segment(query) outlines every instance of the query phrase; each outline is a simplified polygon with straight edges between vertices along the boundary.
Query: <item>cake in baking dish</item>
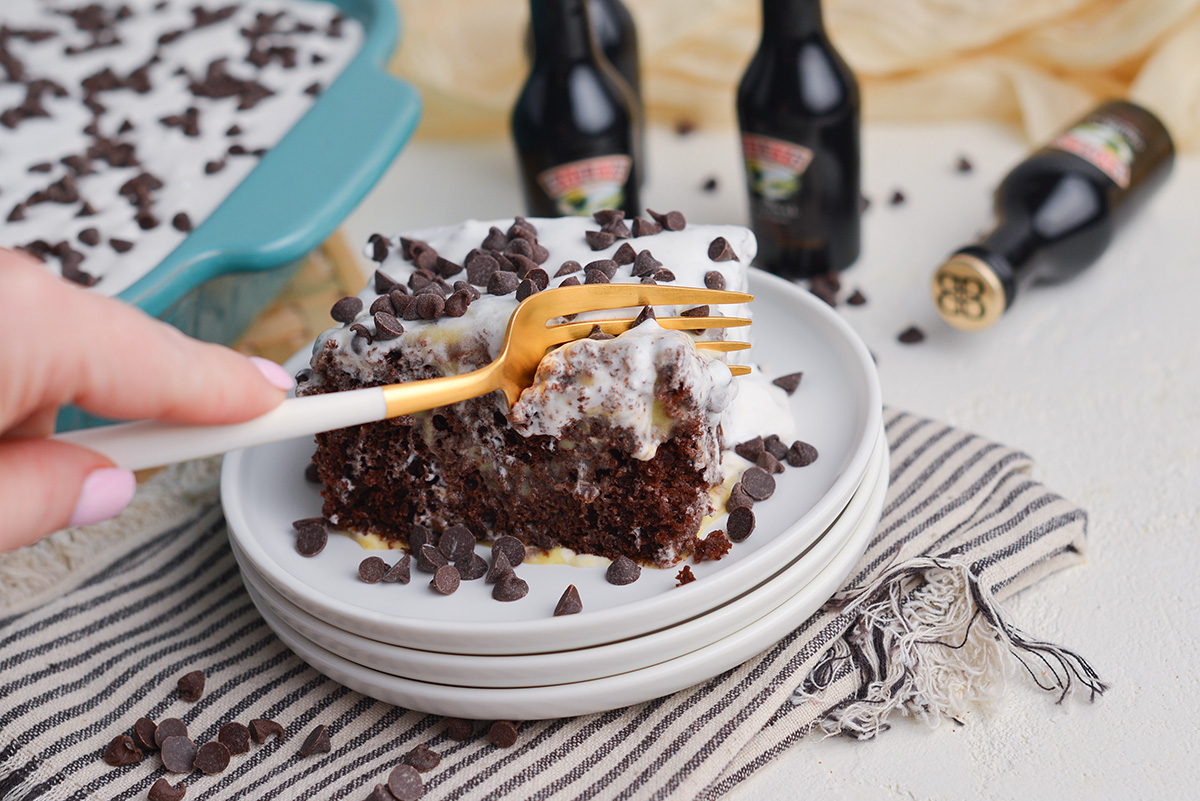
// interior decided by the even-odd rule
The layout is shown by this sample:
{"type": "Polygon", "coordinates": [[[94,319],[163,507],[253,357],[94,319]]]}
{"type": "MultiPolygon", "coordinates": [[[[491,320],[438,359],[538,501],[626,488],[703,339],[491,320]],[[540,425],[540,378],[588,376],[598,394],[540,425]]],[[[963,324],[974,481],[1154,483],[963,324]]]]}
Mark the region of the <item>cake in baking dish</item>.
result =
{"type": "MultiPolygon", "coordinates": [[[[703,517],[712,511],[711,489],[721,484],[722,416],[737,390],[723,354],[695,348],[695,338],[724,336],[722,329],[697,332],[664,329],[643,311],[644,321],[617,337],[601,334],[564,345],[544,357],[534,381],[510,410],[501,392],[417,414],[318,435],[314,460],[323,489],[325,517],[336,526],[405,542],[415,522],[437,531],[463,523],[482,541],[511,534],[537,550],[563,549],[613,558],[621,554],[650,565],[669,566],[692,552],[703,517]]],[[[755,254],[754,235],[742,227],[687,225],[679,213],[625,221],[620,212],[601,212],[598,220],[574,218],[469,222],[392,238],[372,235],[366,253],[379,264],[373,283],[356,297],[340,300],[331,312],[340,325],[323,333],[315,343],[310,370],[301,373],[300,395],[315,394],[463,373],[484,366],[498,355],[509,318],[519,302],[533,292],[580,282],[655,282],[746,291],[748,266],[755,254]]],[[[714,307],[710,313],[744,316],[746,307],[714,307]]],[[[677,315],[690,309],[659,306],[658,315],[677,315]]]]}

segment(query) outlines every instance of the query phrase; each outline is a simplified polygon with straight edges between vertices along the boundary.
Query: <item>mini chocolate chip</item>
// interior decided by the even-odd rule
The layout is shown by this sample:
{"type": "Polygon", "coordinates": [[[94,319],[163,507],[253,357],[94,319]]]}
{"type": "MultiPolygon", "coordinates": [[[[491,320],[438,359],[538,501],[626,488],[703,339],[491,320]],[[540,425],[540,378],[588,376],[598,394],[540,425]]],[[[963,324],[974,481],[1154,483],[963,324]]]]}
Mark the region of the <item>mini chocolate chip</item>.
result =
{"type": "Polygon", "coordinates": [[[799,386],[803,376],[803,372],[797,372],[778,377],[771,383],[785,390],[788,396],[791,396],[799,386]]]}
{"type": "Polygon", "coordinates": [[[492,274],[489,278],[487,284],[487,290],[489,294],[502,296],[515,292],[521,281],[515,273],[502,271],[499,271],[492,274]]]}
{"type": "MultiPolygon", "coordinates": [[[[384,294],[374,300],[368,309],[368,313],[373,316],[381,311],[395,316],[395,309],[388,295],[384,294]]],[[[379,323],[376,321],[377,329],[379,323]]]]}
{"type": "Polygon", "coordinates": [[[661,262],[654,258],[649,250],[643,250],[637,254],[633,263],[632,274],[635,277],[650,275],[663,265],[661,262]]]}
{"type": "Polygon", "coordinates": [[[973,171],[973,163],[965,156],[960,156],[956,164],[956,171],[960,173],[969,173],[973,171]]]}
{"type": "Polygon", "coordinates": [[[449,595],[455,592],[459,588],[461,577],[457,569],[451,565],[442,565],[435,570],[434,577],[430,582],[430,586],[439,593],[445,595],[449,595]]]}
{"type": "Polygon", "coordinates": [[[706,288],[717,290],[721,290],[725,289],[726,283],[724,276],[720,271],[710,271],[705,274],[704,280],[706,288]]]}
{"type": "Polygon", "coordinates": [[[183,721],[177,718],[168,718],[159,723],[155,730],[154,739],[155,745],[161,748],[165,740],[170,737],[177,736],[188,737],[188,731],[186,725],[183,721]]]}
{"type": "Polygon", "coordinates": [[[729,242],[723,237],[716,237],[710,244],[708,250],[708,256],[710,260],[718,262],[731,260],[736,261],[738,260],[729,242]]]}
{"type": "Polygon", "coordinates": [[[175,785],[170,784],[165,778],[158,778],[151,787],[148,793],[149,801],[180,801],[185,797],[186,791],[186,787],[182,781],[175,785]]]}
{"type": "Polygon", "coordinates": [[[361,561],[358,567],[358,576],[361,581],[370,584],[378,583],[388,571],[389,567],[383,559],[377,556],[370,556],[361,561]]]}
{"type": "Polygon", "coordinates": [[[250,752],[250,731],[246,726],[236,721],[224,724],[219,731],[217,740],[226,747],[230,754],[236,755],[250,752]]]}
{"type": "Polygon", "coordinates": [[[6,218],[8,222],[18,222],[24,220],[28,207],[23,203],[18,203],[13,208],[7,218],[6,218]]]}
{"type": "Polygon", "coordinates": [[[465,315],[472,300],[472,291],[468,289],[462,289],[454,292],[445,302],[443,312],[445,316],[457,318],[465,315]]]}
{"type": "Polygon", "coordinates": [[[718,188],[718,179],[715,177],[708,177],[701,186],[702,191],[713,192],[718,188]]]}
{"type": "Polygon", "coordinates": [[[656,319],[653,309],[650,305],[645,305],[641,310],[635,319],[631,327],[636,327],[648,320],[652,320],[656,319]]]}
{"type": "Polygon", "coordinates": [[[198,752],[197,746],[187,736],[173,736],[165,739],[161,747],[161,756],[164,767],[172,773],[189,773],[193,768],[196,756],[198,752]]]}
{"type": "Polygon", "coordinates": [[[438,543],[438,548],[448,560],[453,561],[465,559],[474,553],[476,538],[466,526],[456,524],[448,527],[443,533],[438,543]]]}
{"type": "Polygon", "coordinates": [[[49,162],[43,162],[32,165],[28,168],[28,172],[35,173],[48,173],[53,169],[53,165],[49,162]]]}
{"type": "Polygon", "coordinates": [[[205,163],[204,168],[205,175],[211,175],[220,171],[225,167],[226,163],[224,159],[220,159],[218,160],[212,160],[205,163]]]}
{"type": "Polygon", "coordinates": [[[577,286],[581,285],[580,281],[577,276],[570,276],[561,281],[558,287],[577,286]]]}
{"type": "Polygon", "coordinates": [[[411,559],[410,555],[406,554],[380,578],[383,583],[395,583],[408,584],[411,578],[411,559]]]}
{"type": "Polygon", "coordinates": [[[205,677],[203,672],[197,670],[190,672],[179,678],[177,685],[180,697],[189,703],[193,703],[199,700],[203,694],[205,683],[205,677]]]}
{"type": "Polygon", "coordinates": [[[667,231],[682,231],[686,226],[686,221],[683,214],[677,211],[671,211],[665,214],[660,214],[647,208],[647,213],[658,223],[664,227],[667,231]]]}
{"type": "Polygon", "coordinates": [[[252,735],[256,743],[262,745],[270,736],[274,735],[281,743],[285,738],[285,731],[281,724],[271,719],[254,719],[250,721],[249,728],[252,735]]]}
{"type": "Polygon", "coordinates": [[[756,501],[762,501],[770,498],[775,490],[775,480],[766,470],[756,466],[745,471],[739,483],[746,491],[749,496],[756,501]]]}
{"type": "Polygon", "coordinates": [[[624,265],[634,263],[637,253],[629,242],[625,242],[613,253],[612,260],[618,265],[624,265]]]}
{"type": "Polygon", "coordinates": [[[903,205],[906,201],[906,195],[900,190],[895,190],[889,198],[889,204],[893,206],[903,205]]]}
{"type": "Polygon", "coordinates": [[[439,256],[435,250],[430,247],[415,254],[415,262],[419,269],[426,270],[432,272],[436,266],[439,256]]]}
{"type": "Polygon", "coordinates": [[[493,559],[492,564],[486,576],[486,583],[493,584],[497,582],[507,575],[513,574],[513,567],[504,552],[493,549],[493,559]]]}
{"type": "Polygon", "coordinates": [[[489,250],[494,250],[498,251],[502,250],[507,246],[508,238],[503,231],[493,225],[489,230],[489,232],[481,244],[481,248],[489,250]]]}
{"type": "Polygon", "coordinates": [[[572,584],[568,586],[560,598],[554,610],[553,615],[558,616],[577,614],[584,608],[576,586],[572,584]]]}
{"type": "Polygon", "coordinates": [[[771,434],[763,440],[765,449],[778,459],[785,459],[788,446],[782,442],[778,435],[771,434]]]}
{"type": "Polygon", "coordinates": [[[602,231],[588,231],[584,233],[586,241],[593,251],[599,251],[611,246],[616,241],[616,237],[612,234],[602,231]]]}
{"type": "Polygon", "coordinates": [[[898,341],[905,344],[913,344],[921,342],[925,339],[925,334],[921,329],[915,326],[909,326],[897,336],[898,341]]]}
{"type": "Polygon", "coordinates": [[[149,717],[143,717],[136,720],[133,732],[133,739],[136,745],[141,748],[147,750],[152,750],[158,748],[154,738],[157,726],[149,717]]]}
{"type": "Polygon", "coordinates": [[[668,269],[659,269],[652,274],[652,279],[658,282],[671,282],[676,280],[676,277],[673,272],[668,269]]]}
{"type": "Polygon", "coordinates": [[[796,440],[789,449],[786,455],[786,459],[789,465],[793,467],[804,467],[814,462],[818,457],[818,452],[816,448],[810,444],[802,441],[796,440]]]}
{"type": "Polygon", "coordinates": [[[311,462],[306,466],[304,476],[306,481],[313,483],[320,483],[319,470],[316,464],[311,462]]]}
{"type": "Polygon", "coordinates": [[[610,279],[614,277],[618,268],[618,264],[613,259],[602,259],[588,263],[584,268],[585,273],[591,270],[600,270],[610,279]]]}
{"type": "Polygon", "coordinates": [[[739,507],[730,512],[727,520],[728,538],[734,542],[741,542],[748,538],[755,528],[755,517],[753,511],[748,507],[739,507]]]}
{"type": "MultiPolygon", "coordinates": [[[[389,243],[386,237],[378,233],[372,233],[368,239],[368,244],[371,250],[371,257],[374,262],[382,262],[387,258],[389,251],[389,243]]],[[[377,288],[376,292],[386,291],[377,288]]]]}
{"type": "Polygon", "coordinates": [[[436,546],[436,539],[430,529],[419,523],[413,523],[408,539],[408,543],[410,551],[415,554],[419,552],[422,547],[427,544],[431,544],[436,546]]]}
{"type": "Polygon", "coordinates": [[[407,293],[402,287],[391,291],[388,296],[394,310],[394,315],[406,319],[415,319],[415,298],[407,293]],[[409,317],[410,306],[413,317],[409,317]]]}
{"type": "Polygon", "coordinates": [[[650,221],[640,217],[634,219],[632,223],[632,234],[634,238],[639,237],[653,235],[662,232],[662,226],[656,222],[650,221]]]}
{"type": "Polygon", "coordinates": [[[754,501],[740,482],[733,487],[729,498],[726,503],[726,511],[731,512],[740,508],[752,508],[754,501]]]}
{"type": "Polygon", "coordinates": [[[159,219],[149,211],[140,211],[135,217],[136,222],[142,230],[151,230],[155,228],[159,225],[159,219]]]}
{"type": "Polygon", "coordinates": [[[331,750],[331,744],[327,729],[324,725],[319,724],[311,731],[299,750],[299,755],[303,757],[310,756],[317,753],[329,753],[331,750]]]}
{"type": "Polygon", "coordinates": [[[380,270],[375,270],[373,275],[374,281],[374,291],[381,295],[386,295],[397,289],[403,290],[403,286],[393,278],[380,270]]]}
{"type": "Polygon", "coordinates": [[[490,728],[487,737],[488,741],[494,745],[501,748],[508,748],[515,744],[518,738],[518,724],[510,721],[496,721],[490,728]]]}
{"type": "Polygon", "coordinates": [[[422,572],[433,574],[436,573],[437,569],[448,564],[446,557],[433,544],[424,544],[419,550],[416,561],[416,568],[422,572]]]}
{"type": "Polygon", "coordinates": [[[424,789],[423,782],[416,768],[407,764],[400,764],[393,768],[387,779],[387,788],[391,795],[398,801],[417,801],[423,793],[424,789]]]}
{"type": "Polygon", "coordinates": [[[305,94],[316,97],[321,93],[322,89],[320,82],[313,82],[303,90],[305,94]]]}
{"type": "Polygon", "coordinates": [[[610,278],[604,270],[596,268],[592,268],[585,271],[585,284],[605,284],[610,283],[610,278]]]}
{"type": "Polygon", "coordinates": [[[602,227],[602,231],[611,234],[617,239],[628,239],[631,235],[630,231],[626,224],[622,221],[617,221],[602,227]]]}
{"type": "Polygon", "coordinates": [[[764,470],[770,474],[778,474],[784,472],[785,469],[781,461],[766,450],[757,457],[756,466],[764,470]]]}
{"type": "Polygon", "coordinates": [[[189,216],[184,212],[178,212],[172,219],[172,223],[173,227],[182,232],[187,233],[192,230],[192,223],[189,216]]]}
{"type": "Polygon", "coordinates": [[[756,461],[759,455],[764,452],[764,439],[760,436],[738,444],[734,446],[735,452],[740,456],[752,462],[756,461]]]}
{"type": "Polygon", "coordinates": [[[85,244],[92,246],[97,245],[101,239],[98,229],[91,227],[86,229],[85,229],[78,234],[78,239],[85,244]]]}
{"type": "Polygon", "coordinates": [[[523,238],[517,238],[510,241],[502,251],[506,255],[511,257],[518,255],[524,257],[530,257],[533,251],[531,242],[523,238]]]}
{"type": "Polygon", "coordinates": [[[363,301],[359,298],[355,296],[346,296],[337,301],[331,309],[330,316],[336,321],[345,324],[352,323],[363,308],[363,301]]]}
{"type": "Polygon", "coordinates": [[[534,241],[532,245],[532,251],[529,258],[539,265],[544,264],[549,258],[549,251],[545,247],[534,241]]]}
{"type": "Polygon", "coordinates": [[[710,309],[709,305],[703,305],[679,312],[681,317],[707,317],[710,313],[710,309]]]}
{"type": "Polygon", "coordinates": [[[519,600],[527,595],[529,590],[528,583],[514,574],[510,573],[502,576],[494,585],[492,595],[495,600],[503,602],[510,602],[519,600]]]}
{"type": "Polygon", "coordinates": [[[627,556],[621,555],[608,566],[606,573],[606,578],[609,583],[620,586],[632,583],[640,577],[641,567],[627,556]]]}
{"type": "Polygon", "coordinates": [[[582,268],[581,264],[577,261],[571,260],[566,260],[560,267],[553,277],[557,278],[580,271],[582,268]]]}
{"type": "Polygon", "coordinates": [[[297,533],[295,544],[297,552],[303,556],[310,557],[319,554],[327,544],[328,538],[327,532],[324,526],[312,525],[303,528],[297,533]]]}
{"type": "Polygon", "coordinates": [[[856,288],[851,295],[846,299],[846,303],[853,306],[859,306],[867,303],[867,299],[863,293],[856,288]]]}
{"type": "Polygon", "coordinates": [[[293,521],[292,528],[298,532],[305,527],[314,525],[323,527],[327,524],[323,517],[310,517],[293,521]]]}
{"type": "Polygon", "coordinates": [[[502,553],[507,559],[510,566],[514,568],[522,564],[526,556],[526,546],[518,538],[508,535],[503,535],[493,541],[492,546],[493,553],[502,553]]]}
{"type": "Polygon", "coordinates": [[[696,578],[689,565],[684,565],[682,569],[676,574],[676,586],[682,586],[689,583],[694,582],[696,578]]]}
{"type": "Polygon", "coordinates": [[[543,269],[535,267],[527,272],[524,276],[525,280],[531,281],[538,292],[547,289],[549,284],[549,276],[543,269]]]}
{"type": "Polygon", "coordinates": [[[404,762],[421,772],[427,772],[437,767],[440,763],[440,756],[425,744],[419,744],[404,757],[404,762]]]}
{"type": "Polygon", "coordinates": [[[459,718],[448,717],[442,719],[446,729],[446,733],[449,738],[456,741],[464,741],[471,738],[474,734],[475,726],[473,722],[465,719],[459,718]]]}
{"type": "MultiPolygon", "coordinates": [[[[372,332],[363,323],[355,323],[350,326],[350,330],[354,333],[355,338],[355,346],[358,347],[357,339],[362,338],[368,345],[373,342],[374,338],[372,332]]],[[[356,348],[356,352],[359,352],[356,348]]]]}
{"type": "Polygon", "coordinates": [[[418,316],[424,320],[436,320],[443,314],[445,306],[445,299],[439,294],[419,294],[416,299],[416,305],[418,316]]]}
{"type": "Polygon", "coordinates": [[[484,577],[488,571],[488,565],[486,560],[479,554],[473,552],[470,556],[457,562],[455,566],[457,567],[461,580],[466,581],[472,581],[484,577]]]}
{"type": "Polygon", "coordinates": [[[206,775],[217,775],[229,767],[231,751],[221,742],[207,742],[199,747],[193,765],[206,775]]]}
{"type": "Polygon", "coordinates": [[[464,267],[440,256],[436,260],[434,267],[434,272],[446,279],[463,271],[464,267]]]}
{"type": "MultiPolygon", "coordinates": [[[[375,339],[379,341],[389,341],[398,337],[404,333],[404,328],[400,321],[392,314],[385,311],[379,311],[374,314],[374,319],[376,330],[375,339]]],[[[387,298],[381,297],[381,301],[387,298]]],[[[390,306],[390,300],[388,302],[390,306]]]]}
{"type": "Polygon", "coordinates": [[[103,760],[111,766],[118,767],[138,763],[144,756],[144,752],[138,748],[130,736],[123,734],[114,738],[107,747],[103,755],[103,760]]]}
{"type": "Polygon", "coordinates": [[[600,325],[596,324],[592,329],[588,336],[588,339],[599,341],[603,341],[615,339],[615,335],[604,332],[600,325]]]}

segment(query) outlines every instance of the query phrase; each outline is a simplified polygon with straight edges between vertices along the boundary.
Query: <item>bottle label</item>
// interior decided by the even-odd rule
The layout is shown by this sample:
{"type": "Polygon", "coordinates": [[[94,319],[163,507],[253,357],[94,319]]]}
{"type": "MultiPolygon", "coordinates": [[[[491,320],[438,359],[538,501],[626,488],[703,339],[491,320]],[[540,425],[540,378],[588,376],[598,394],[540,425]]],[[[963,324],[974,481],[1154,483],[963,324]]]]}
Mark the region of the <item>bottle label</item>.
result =
{"type": "Polygon", "coordinates": [[[590,216],[598,210],[621,208],[625,202],[625,186],[629,177],[632,165],[631,157],[624,154],[613,154],[586,159],[557,166],[544,171],[537,176],[538,183],[554,202],[558,212],[564,215],[590,216]]]}
{"type": "Polygon", "coordinates": [[[1134,147],[1122,132],[1100,115],[1092,115],[1056,138],[1049,146],[1081,157],[1102,171],[1122,189],[1129,188],[1131,169],[1135,154],[1134,147]]]}
{"type": "Polygon", "coordinates": [[[743,150],[749,189],[753,196],[769,201],[783,201],[795,196],[800,190],[802,176],[813,159],[813,151],[795,143],[745,132],[742,137],[743,150]]]}

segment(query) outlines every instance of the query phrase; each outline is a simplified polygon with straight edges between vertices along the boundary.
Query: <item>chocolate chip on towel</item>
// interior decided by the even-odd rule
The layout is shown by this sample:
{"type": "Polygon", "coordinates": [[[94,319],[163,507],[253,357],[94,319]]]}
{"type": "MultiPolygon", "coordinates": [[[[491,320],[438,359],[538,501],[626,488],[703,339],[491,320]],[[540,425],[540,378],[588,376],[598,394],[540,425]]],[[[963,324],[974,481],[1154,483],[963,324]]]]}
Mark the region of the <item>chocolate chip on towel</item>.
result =
{"type": "Polygon", "coordinates": [[[641,567],[627,556],[621,555],[608,566],[606,573],[606,578],[609,583],[620,586],[632,583],[640,577],[641,567]]]}
{"type": "Polygon", "coordinates": [[[178,689],[180,697],[187,702],[193,703],[199,700],[203,693],[205,682],[205,675],[200,671],[191,671],[178,679],[178,689]]]}
{"type": "Polygon", "coordinates": [[[143,758],[144,752],[138,748],[130,736],[122,734],[114,738],[107,747],[103,756],[104,761],[111,766],[118,767],[137,763],[143,758]]]}
{"type": "Polygon", "coordinates": [[[405,763],[413,767],[420,772],[427,772],[437,767],[440,763],[440,756],[434,751],[424,744],[418,744],[415,748],[408,752],[404,759],[405,763]]]}
{"type": "Polygon", "coordinates": [[[175,785],[170,784],[165,778],[158,778],[151,787],[148,793],[149,801],[180,801],[185,797],[186,791],[186,787],[182,781],[175,785]]]}
{"type": "Polygon", "coordinates": [[[174,736],[164,739],[161,748],[161,756],[164,767],[172,773],[189,773],[193,768],[198,749],[194,743],[186,736],[174,736]]]}
{"type": "Polygon", "coordinates": [[[750,497],[757,501],[769,499],[774,492],[776,483],[773,477],[766,471],[757,466],[748,469],[743,475],[739,483],[745,490],[750,497]]]}
{"type": "Polygon", "coordinates": [[[157,728],[156,724],[149,717],[142,717],[137,720],[134,726],[133,740],[138,747],[143,749],[150,750],[158,749],[155,740],[155,732],[157,728]]]}
{"type": "Polygon", "coordinates": [[[423,782],[416,768],[407,764],[399,764],[388,775],[387,788],[396,801],[418,801],[424,790],[423,782]]]}
{"type": "Polygon", "coordinates": [[[230,761],[230,751],[225,745],[219,742],[208,742],[199,747],[194,762],[194,766],[207,775],[219,774],[228,768],[230,761]]]}
{"type": "Polygon", "coordinates": [[[270,736],[275,735],[279,741],[283,741],[285,737],[284,729],[281,724],[273,720],[267,719],[254,719],[250,721],[249,728],[252,735],[256,743],[263,744],[270,736]]]}
{"type": "Polygon", "coordinates": [[[515,744],[518,738],[518,723],[510,721],[496,721],[490,728],[487,738],[493,745],[503,748],[508,748],[515,744]]]}
{"type": "Polygon", "coordinates": [[[303,757],[309,756],[318,753],[329,753],[331,750],[331,745],[327,730],[324,725],[317,725],[309,734],[302,745],[298,753],[303,757]]]}
{"type": "Polygon", "coordinates": [[[370,584],[378,583],[388,571],[389,567],[383,559],[377,556],[371,556],[361,561],[358,567],[358,576],[361,581],[370,584]]]}
{"type": "Polygon", "coordinates": [[[169,718],[162,721],[155,729],[154,742],[160,749],[166,739],[173,736],[179,736],[188,737],[188,731],[186,726],[183,721],[177,718],[169,718]]]}
{"type": "Polygon", "coordinates": [[[239,722],[234,721],[223,725],[218,734],[218,741],[224,745],[232,755],[247,753],[250,749],[250,733],[248,728],[239,722]]]}
{"type": "Polygon", "coordinates": [[[464,741],[470,739],[474,734],[475,726],[472,721],[460,718],[447,717],[442,719],[446,729],[446,733],[449,738],[456,741],[464,741]]]}
{"type": "Polygon", "coordinates": [[[554,616],[559,616],[576,614],[582,611],[583,605],[580,596],[574,584],[568,586],[560,598],[554,610],[554,616]]]}

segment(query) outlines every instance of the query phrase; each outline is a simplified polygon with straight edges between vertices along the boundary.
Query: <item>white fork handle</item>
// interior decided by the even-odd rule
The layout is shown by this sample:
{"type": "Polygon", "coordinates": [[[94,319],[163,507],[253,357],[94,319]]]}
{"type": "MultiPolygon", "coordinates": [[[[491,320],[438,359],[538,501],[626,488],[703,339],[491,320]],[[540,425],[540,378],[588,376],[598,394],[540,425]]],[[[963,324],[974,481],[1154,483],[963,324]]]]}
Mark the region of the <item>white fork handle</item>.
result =
{"type": "Polygon", "coordinates": [[[382,388],[377,387],[288,399],[267,414],[243,423],[217,426],[193,426],[144,421],[82,430],[56,435],[54,439],[84,447],[102,454],[119,467],[136,470],[200,458],[243,448],[385,419],[387,408],[382,388]]]}

